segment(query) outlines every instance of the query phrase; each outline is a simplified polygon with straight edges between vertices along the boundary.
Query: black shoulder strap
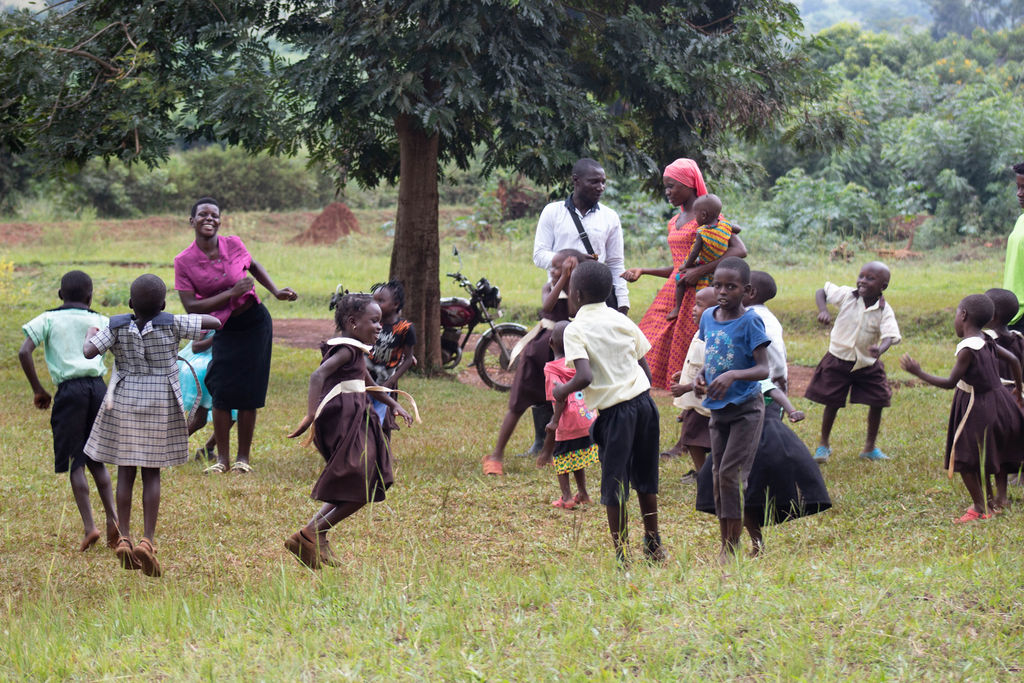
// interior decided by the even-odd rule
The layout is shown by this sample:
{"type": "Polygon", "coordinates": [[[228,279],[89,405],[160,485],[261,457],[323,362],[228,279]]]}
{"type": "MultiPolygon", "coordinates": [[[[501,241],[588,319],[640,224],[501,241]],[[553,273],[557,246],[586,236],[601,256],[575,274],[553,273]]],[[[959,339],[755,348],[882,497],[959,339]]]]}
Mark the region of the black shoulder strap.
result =
{"type": "Polygon", "coordinates": [[[565,205],[577,229],[580,238],[585,248],[587,253],[596,256],[597,254],[592,245],[579,217],[572,201],[571,195],[565,200],[565,205]]]}

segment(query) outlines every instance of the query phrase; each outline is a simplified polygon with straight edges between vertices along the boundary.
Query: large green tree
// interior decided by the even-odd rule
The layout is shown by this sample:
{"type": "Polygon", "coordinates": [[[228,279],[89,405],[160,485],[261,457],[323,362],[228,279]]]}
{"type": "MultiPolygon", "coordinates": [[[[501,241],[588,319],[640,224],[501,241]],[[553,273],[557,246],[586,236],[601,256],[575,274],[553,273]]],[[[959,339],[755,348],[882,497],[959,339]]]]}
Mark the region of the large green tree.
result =
{"type": "Polygon", "coordinates": [[[0,138],[8,149],[31,149],[59,163],[80,163],[91,156],[159,162],[174,135],[239,143],[250,149],[290,154],[301,146],[336,170],[340,183],[398,181],[399,197],[391,275],[407,282],[407,314],[421,329],[416,352],[427,369],[439,365],[439,319],[438,180],[444,163],[465,167],[472,156],[480,154],[485,169],[513,168],[546,185],[562,181],[577,156],[595,156],[612,172],[644,175],[657,182],[657,166],[680,155],[702,158],[731,134],[754,138],[822,85],[821,75],[810,67],[795,6],[773,0],[686,2],[579,2],[572,5],[534,0],[352,0],[125,2],[92,0],[33,16],[22,14],[5,19],[0,76],[0,138]]]}

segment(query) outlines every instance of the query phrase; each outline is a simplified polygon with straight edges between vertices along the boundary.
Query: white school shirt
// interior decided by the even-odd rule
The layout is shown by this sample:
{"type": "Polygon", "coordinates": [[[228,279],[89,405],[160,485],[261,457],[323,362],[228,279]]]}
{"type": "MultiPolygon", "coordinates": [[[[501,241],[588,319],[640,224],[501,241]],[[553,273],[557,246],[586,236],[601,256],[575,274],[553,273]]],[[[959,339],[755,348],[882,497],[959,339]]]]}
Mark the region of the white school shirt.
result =
{"type": "Polygon", "coordinates": [[[866,307],[854,288],[849,286],[839,286],[827,281],[824,287],[827,302],[838,307],[830,337],[829,353],[842,360],[855,361],[851,371],[855,371],[874,364],[876,360],[868,351],[869,347],[876,345],[884,338],[892,338],[895,346],[901,339],[899,329],[892,308],[882,296],[872,306],[866,307]]]}
{"type": "Polygon", "coordinates": [[[593,375],[592,383],[584,390],[584,401],[589,408],[600,410],[629,400],[648,390],[651,386],[646,374],[638,362],[652,347],[638,326],[624,315],[601,302],[581,306],[575,317],[564,330],[563,337],[566,365],[575,367],[574,361],[578,359],[588,359],[593,375]]]}
{"type": "Polygon", "coordinates": [[[780,376],[788,380],[788,370],[786,350],[783,338],[783,332],[781,324],[775,315],[763,304],[755,304],[748,307],[756,312],[764,323],[765,331],[771,342],[767,348],[767,356],[769,367],[769,380],[780,376]]]}
{"type": "MultiPolygon", "coordinates": [[[[617,213],[608,207],[598,203],[584,215],[574,208],[600,261],[610,268],[618,306],[629,306],[627,282],[619,276],[625,271],[622,227],[617,213]]],[[[533,255],[533,261],[540,268],[549,269],[554,254],[563,249],[576,249],[582,252],[586,251],[574,222],[563,200],[549,204],[542,210],[536,230],[533,255]]]]}
{"type": "MultiPolygon", "coordinates": [[[[694,384],[697,377],[703,370],[705,357],[705,342],[699,338],[699,333],[695,333],[690,343],[681,371],[679,384],[694,384]]],[[[674,398],[673,405],[682,410],[693,409],[699,414],[710,418],[710,410],[703,406],[703,400],[697,397],[694,391],[690,391],[674,398]]],[[[774,344],[774,340],[770,343],[774,344]]]]}

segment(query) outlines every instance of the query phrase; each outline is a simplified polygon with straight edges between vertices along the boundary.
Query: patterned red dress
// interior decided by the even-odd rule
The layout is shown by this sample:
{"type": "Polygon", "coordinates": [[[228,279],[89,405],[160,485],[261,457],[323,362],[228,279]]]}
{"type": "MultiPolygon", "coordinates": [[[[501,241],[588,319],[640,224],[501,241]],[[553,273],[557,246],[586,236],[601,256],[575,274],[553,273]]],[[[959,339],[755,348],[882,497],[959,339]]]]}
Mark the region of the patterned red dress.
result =
{"type": "Polygon", "coordinates": [[[695,302],[695,288],[689,288],[685,290],[679,316],[673,321],[666,321],[665,316],[673,308],[675,296],[676,274],[679,268],[686,260],[693,246],[698,226],[694,219],[677,228],[676,222],[680,215],[679,212],[669,220],[667,239],[673,260],[673,270],[638,324],[652,346],[646,357],[652,374],[652,387],[668,389],[671,383],[671,375],[681,370],[691,340],[698,326],[693,322],[691,312],[695,302]]]}

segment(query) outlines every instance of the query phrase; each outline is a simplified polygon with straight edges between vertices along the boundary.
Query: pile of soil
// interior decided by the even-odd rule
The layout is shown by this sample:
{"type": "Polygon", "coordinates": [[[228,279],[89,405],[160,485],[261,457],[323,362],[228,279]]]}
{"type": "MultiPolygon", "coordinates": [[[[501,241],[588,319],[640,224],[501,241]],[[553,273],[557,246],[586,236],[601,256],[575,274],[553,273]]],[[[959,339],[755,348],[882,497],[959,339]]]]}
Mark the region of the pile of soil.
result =
{"type": "Polygon", "coordinates": [[[343,202],[332,202],[313,221],[309,228],[294,238],[294,244],[333,244],[341,237],[352,232],[360,232],[360,226],[354,214],[343,202]]]}

